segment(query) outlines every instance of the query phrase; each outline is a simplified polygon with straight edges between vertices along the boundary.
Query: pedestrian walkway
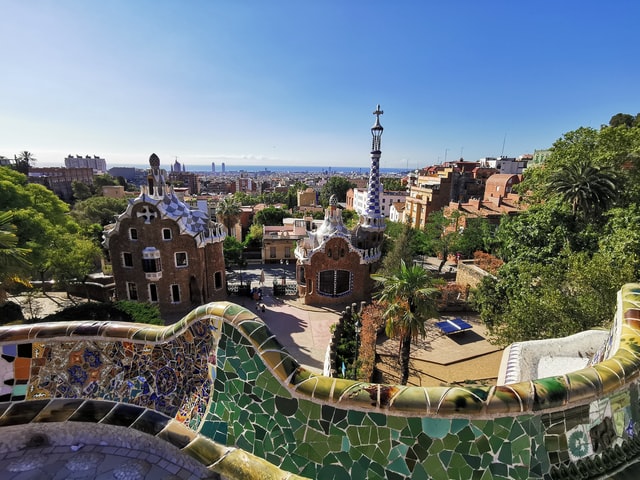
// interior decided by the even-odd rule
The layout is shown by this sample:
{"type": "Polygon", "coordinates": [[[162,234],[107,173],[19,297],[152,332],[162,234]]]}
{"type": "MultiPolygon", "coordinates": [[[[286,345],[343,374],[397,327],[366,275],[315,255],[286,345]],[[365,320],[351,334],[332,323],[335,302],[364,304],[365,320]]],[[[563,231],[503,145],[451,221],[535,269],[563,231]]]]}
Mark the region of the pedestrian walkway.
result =
{"type": "Polygon", "coordinates": [[[325,359],[331,336],[331,325],[337,323],[342,309],[340,304],[335,309],[306,306],[295,298],[287,298],[273,297],[270,288],[265,288],[262,301],[257,303],[246,297],[233,297],[228,300],[256,311],[257,315],[261,318],[283,346],[302,366],[316,373],[322,373],[325,359]],[[265,308],[262,312],[262,304],[265,308]]]}

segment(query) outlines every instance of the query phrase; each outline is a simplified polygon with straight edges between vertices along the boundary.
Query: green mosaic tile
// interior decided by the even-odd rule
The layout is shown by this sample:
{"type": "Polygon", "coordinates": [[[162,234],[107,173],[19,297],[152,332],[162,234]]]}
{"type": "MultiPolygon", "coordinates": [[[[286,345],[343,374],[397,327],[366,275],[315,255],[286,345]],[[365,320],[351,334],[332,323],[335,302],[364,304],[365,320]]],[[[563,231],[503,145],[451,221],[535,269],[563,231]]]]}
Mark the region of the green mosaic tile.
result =
{"type": "Polygon", "coordinates": [[[514,421],[509,431],[508,438],[511,439],[517,438],[524,434],[525,434],[525,432],[521,425],[519,421],[514,421]]]}
{"type": "Polygon", "coordinates": [[[473,471],[474,471],[470,465],[466,464],[462,464],[460,468],[458,470],[458,478],[461,480],[465,480],[471,478],[473,475],[473,471]]]}
{"type": "Polygon", "coordinates": [[[457,436],[453,435],[447,435],[443,440],[443,444],[445,449],[451,451],[453,451],[456,447],[457,446],[459,441],[457,436]]]}
{"type": "Polygon", "coordinates": [[[464,461],[473,469],[476,470],[480,468],[481,464],[480,457],[476,455],[467,454],[463,454],[464,461]]]}
{"type": "Polygon", "coordinates": [[[453,452],[447,449],[438,453],[438,456],[442,465],[447,469],[449,468],[450,462],[452,455],[453,452]]]}
{"type": "Polygon", "coordinates": [[[510,468],[510,474],[511,478],[518,480],[519,479],[525,480],[531,478],[531,474],[529,471],[528,467],[524,466],[516,465],[510,468]]]}
{"type": "Polygon", "coordinates": [[[475,440],[476,436],[473,431],[467,423],[467,426],[456,432],[458,437],[461,441],[470,441],[475,440]]]}
{"type": "Polygon", "coordinates": [[[330,480],[351,480],[351,477],[347,470],[342,467],[334,465],[327,465],[320,468],[317,474],[318,476],[312,478],[320,478],[330,480]]]}
{"type": "Polygon", "coordinates": [[[458,419],[454,418],[451,422],[450,433],[455,434],[456,434],[469,425],[469,421],[466,419],[458,419]]]}
{"type": "Polygon", "coordinates": [[[431,478],[448,478],[446,468],[444,468],[438,456],[436,455],[432,455],[427,458],[424,464],[426,470],[429,474],[431,478]]]}
{"type": "Polygon", "coordinates": [[[544,446],[546,449],[554,452],[560,449],[560,437],[557,435],[547,435],[544,439],[544,446]]]}
{"type": "Polygon", "coordinates": [[[508,441],[502,445],[498,454],[498,460],[506,464],[510,464],[512,460],[512,450],[511,445],[508,441]]]}
{"type": "Polygon", "coordinates": [[[423,465],[417,464],[416,465],[412,470],[411,479],[414,480],[427,480],[431,478],[427,473],[423,465]]]}
{"type": "MultiPolygon", "coordinates": [[[[475,440],[474,444],[477,448],[478,454],[482,454],[488,452],[494,451],[494,450],[490,444],[490,440],[486,437],[479,437],[475,440]]],[[[494,437],[489,437],[489,438],[493,438],[494,437]]],[[[472,452],[473,454],[473,450],[472,448],[472,452]]]]}
{"type": "Polygon", "coordinates": [[[407,425],[407,418],[405,417],[391,416],[387,416],[387,424],[390,429],[398,431],[404,429],[407,425]]]}
{"type": "Polygon", "coordinates": [[[413,450],[417,456],[418,460],[422,463],[426,459],[429,453],[429,449],[432,443],[430,438],[423,434],[417,438],[416,437],[416,442],[413,446],[413,450]]]}
{"type": "Polygon", "coordinates": [[[462,454],[469,454],[471,449],[472,442],[470,441],[459,441],[454,450],[456,452],[462,454]]]}
{"type": "Polygon", "coordinates": [[[353,479],[362,479],[367,478],[367,468],[362,466],[358,463],[354,463],[351,468],[350,474],[350,478],[353,479]]]}
{"type": "Polygon", "coordinates": [[[530,459],[531,438],[526,435],[524,435],[511,441],[513,451],[519,456],[522,462],[528,464],[530,459]]]}
{"type": "Polygon", "coordinates": [[[488,437],[489,444],[492,452],[497,453],[500,449],[502,445],[506,440],[506,439],[497,435],[492,435],[494,436],[488,437]]]}
{"type": "Polygon", "coordinates": [[[508,478],[508,466],[502,463],[492,463],[489,467],[490,470],[494,477],[503,478],[508,478]]]}
{"type": "Polygon", "coordinates": [[[380,413],[370,412],[372,413],[368,413],[368,418],[370,418],[374,425],[381,426],[386,426],[387,422],[386,419],[387,419],[386,415],[378,414],[380,413]]]}
{"type": "MultiPolygon", "coordinates": [[[[435,438],[443,438],[449,433],[451,424],[451,419],[440,418],[425,417],[421,419],[422,426],[422,430],[427,433],[430,437],[435,438]]],[[[409,425],[413,425],[411,421],[409,425]]]]}
{"type": "Polygon", "coordinates": [[[391,471],[391,472],[395,472],[402,475],[410,475],[411,473],[406,463],[403,458],[398,458],[392,462],[387,465],[387,469],[391,471]]]}

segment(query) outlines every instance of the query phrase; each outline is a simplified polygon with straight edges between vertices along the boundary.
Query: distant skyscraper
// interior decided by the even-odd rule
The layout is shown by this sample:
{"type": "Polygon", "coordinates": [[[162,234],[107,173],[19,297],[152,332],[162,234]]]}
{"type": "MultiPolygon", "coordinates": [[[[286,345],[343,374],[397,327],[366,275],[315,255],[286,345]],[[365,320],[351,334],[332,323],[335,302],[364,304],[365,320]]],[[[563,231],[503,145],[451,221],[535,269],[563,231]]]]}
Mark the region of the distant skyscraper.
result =
{"type": "Polygon", "coordinates": [[[222,168],[221,166],[222,170],[223,175],[225,172],[225,164],[226,163],[222,162],[222,168]]]}
{"type": "Polygon", "coordinates": [[[212,162],[211,167],[212,165],[212,173],[215,173],[216,171],[216,167],[215,162],[212,162]]]}

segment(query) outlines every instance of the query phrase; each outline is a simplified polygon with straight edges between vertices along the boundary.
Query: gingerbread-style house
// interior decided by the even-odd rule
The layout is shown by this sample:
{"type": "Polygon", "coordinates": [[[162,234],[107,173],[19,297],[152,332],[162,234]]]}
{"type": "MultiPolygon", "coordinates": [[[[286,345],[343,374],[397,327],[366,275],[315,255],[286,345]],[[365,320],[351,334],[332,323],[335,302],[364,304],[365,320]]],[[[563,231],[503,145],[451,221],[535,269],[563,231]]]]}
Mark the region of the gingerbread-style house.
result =
{"type": "Polygon", "coordinates": [[[226,299],[225,264],[223,254],[223,243],[226,233],[224,226],[210,220],[208,212],[192,208],[179,199],[166,181],[166,172],[160,168],[160,161],[156,154],[151,154],[147,186],[142,187],[138,197],[130,201],[125,212],[118,217],[115,224],[105,227],[103,244],[112,267],[116,298],[120,300],[131,300],[158,304],[162,315],[185,314],[195,306],[208,302],[226,299]]]}
{"type": "Polygon", "coordinates": [[[381,137],[383,130],[379,118],[382,113],[379,104],[374,114],[376,118],[372,131],[371,167],[368,187],[367,208],[353,231],[349,231],[343,223],[336,196],[331,197],[329,206],[325,211],[325,220],[316,231],[309,232],[307,236],[299,241],[295,252],[297,267],[296,273],[299,297],[308,305],[327,305],[356,302],[368,299],[373,287],[373,282],[370,276],[378,267],[381,257],[381,248],[385,226],[384,217],[381,212],[379,196],[380,187],[379,168],[381,152],[381,137]]]}

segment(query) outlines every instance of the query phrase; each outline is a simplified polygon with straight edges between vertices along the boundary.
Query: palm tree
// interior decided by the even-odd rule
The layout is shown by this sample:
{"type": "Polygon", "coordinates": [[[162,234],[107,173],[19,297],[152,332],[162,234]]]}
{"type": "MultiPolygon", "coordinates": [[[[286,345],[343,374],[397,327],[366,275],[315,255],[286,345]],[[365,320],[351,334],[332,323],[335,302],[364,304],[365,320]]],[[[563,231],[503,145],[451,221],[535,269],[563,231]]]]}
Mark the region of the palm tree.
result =
{"type": "Polygon", "coordinates": [[[22,151],[16,156],[14,156],[15,170],[28,176],[29,169],[36,161],[36,159],[31,152],[26,151],[22,151]]]}
{"type": "Polygon", "coordinates": [[[233,196],[227,196],[216,205],[216,216],[219,222],[221,222],[227,229],[229,235],[231,235],[233,226],[241,213],[241,206],[233,196]]]}
{"type": "Polygon", "coordinates": [[[428,319],[437,316],[436,300],[439,290],[435,287],[440,283],[433,278],[429,272],[419,265],[409,266],[402,260],[398,269],[390,277],[376,274],[371,275],[372,279],[382,284],[382,289],[373,295],[383,304],[385,309],[383,316],[385,322],[385,332],[391,338],[399,337],[400,341],[399,350],[401,369],[401,384],[406,385],[408,380],[411,343],[412,339],[425,335],[425,324],[428,319]]]}
{"type": "Polygon", "coordinates": [[[13,283],[17,282],[24,283],[20,275],[24,269],[30,265],[27,256],[31,250],[18,247],[18,238],[14,231],[14,226],[10,223],[13,217],[12,212],[0,212],[0,301],[5,299],[7,282],[13,283]]]}
{"type": "Polygon", "coordinates": [[[618,193],[617,176],[614,170],[607,166],[599,167],[588,161],[579,161],[571,164],[552,174],[547,188],[553,193],[559,194],[563,200],[571,204],[574,217],[580,212],[586,217],[590,218],[608,209],[616,199],[618,193]]]}

